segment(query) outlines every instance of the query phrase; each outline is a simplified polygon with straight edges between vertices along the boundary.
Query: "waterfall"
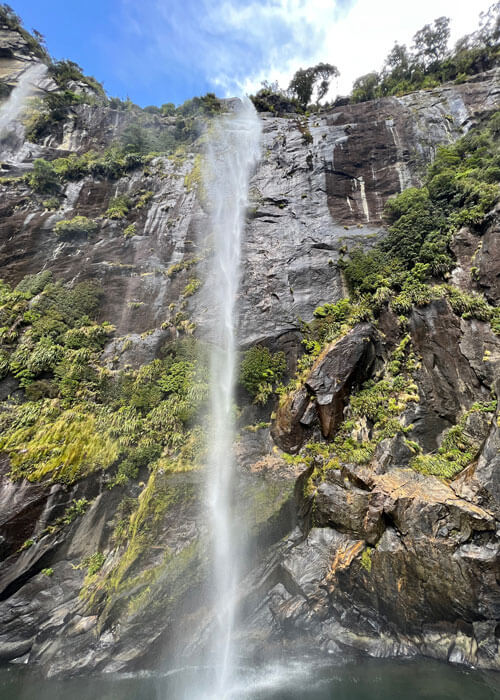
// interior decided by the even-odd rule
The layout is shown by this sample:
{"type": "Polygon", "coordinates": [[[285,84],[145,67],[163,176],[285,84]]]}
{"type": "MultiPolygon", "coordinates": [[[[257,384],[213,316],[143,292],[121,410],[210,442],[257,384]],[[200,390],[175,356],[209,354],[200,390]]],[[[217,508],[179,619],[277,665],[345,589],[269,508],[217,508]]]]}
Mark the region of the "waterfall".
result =
{"type": "Polygon", "coordinates": [[[35,94],[37,89],[36,86],[38,82],[44,78],[47,71],[47,66],[42,63],[34,63],[25,70],[20,77],[16,86],[12,91],[8,98],[0,108],[0,154],[11,152],[24,141],[24,128],[20,119],[26,106],[27,99],[35,94]]]}
{"type": "Polygon", "coordinates": [[[210,531],[213,544],[212,551],[213,568],[210,585],[215,603],[215,620],[208,650],[216,668],[214,687],[209,697],[220,699],[228,697],[234,670],[234,648],[231,640],[236,610],[236,590],[241,552],[241,542],[235,535],[237,526],[232,507],[234,419],[233,413],[236,360],[236,340],[237,294],[239,285],[241,242],[244,226],[250,176],[259,156],[261,124],[252,104],[247,97],[236,104],[234,112],[217,120],[210,133],[206,150],[206,167],[204,177],[204,191],[210,210],[210,233],[213,238],[213,251],[206,289],[206,302],[214,309],[209,331],[212,341],[210,363],[210,431],[207,467],[210,531]]]}

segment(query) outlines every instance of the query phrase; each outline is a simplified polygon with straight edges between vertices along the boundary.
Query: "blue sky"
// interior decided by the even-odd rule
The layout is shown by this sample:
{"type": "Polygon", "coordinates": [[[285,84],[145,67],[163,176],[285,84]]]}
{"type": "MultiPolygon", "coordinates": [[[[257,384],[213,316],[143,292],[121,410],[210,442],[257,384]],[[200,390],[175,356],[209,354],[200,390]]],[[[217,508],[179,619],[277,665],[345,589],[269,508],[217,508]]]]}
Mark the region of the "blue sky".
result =
{"type": "Polygon", "coordinates": [[[465,2],[457,0],[287,0],[11,0],[10,4],[23,20],[27,29],[35,28],[46,37],[48,49],[55,58],[70,58],[80,64],[85,72],[101,80],[109,95],[129,98],[142,106],[167,102],[180,103],[190,97],[212,91],[222,96],[254,91],[263,79],[278,80],[285,86],[297,68],[325,60],[340,67],[341,77],[333,87],[334,92],[347,93],[355,77],[379,68],[395,40],[411,43],[412,35],[426,23],[442,15],[452,17],[453,40],[473,29],[480,11],[487,8],[492,0],[465,2]]]}

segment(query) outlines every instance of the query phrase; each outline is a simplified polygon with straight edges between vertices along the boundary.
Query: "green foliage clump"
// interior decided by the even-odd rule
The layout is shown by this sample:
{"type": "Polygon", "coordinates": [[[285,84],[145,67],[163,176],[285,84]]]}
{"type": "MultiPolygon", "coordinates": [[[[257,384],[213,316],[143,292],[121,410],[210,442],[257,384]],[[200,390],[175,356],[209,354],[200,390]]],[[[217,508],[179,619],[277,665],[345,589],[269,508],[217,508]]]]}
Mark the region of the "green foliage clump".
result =
{"type": "Polygon", "coordinates": [[[154,195],[155,194],[151,191],[145,191],[141,192],[140,196],[135,206],[135,209],[139,209],[139,210],[147,206],[150,201],[154,195]]]}
{"type": "Polygon", "coordinates": [[[183,298],[191,297],[200,287],[202,283],[198,278],[191,278],[188,282],[184,289],[182,293],[183,298]]]}
{"type": "Polygon", "coordinates": [[[197,257],[195,258],[186,259],[172,265],[168,269],[166,274],[169,278],[173,277],[182,271],[187,270],[196,265],[201,259],[197,257]]]}
{"type": "Polygon", "coordinates": [[[101,154],[91,151],[81,155],[71,154],[66,157],[57,159],[52,162],[61,182],[81,179],[87,175],[98,178],[118,179],[131,170],[143,165],[145,161],[143,157],[136,154],[124,154],[122,150],[115,146],[109,148],[101,154]]]}
{"type": "Polygon", "coordinates": [[[367,545],[363,551],[361,555],[360,562],[362,567],[369,573],[371,572],[372,564],[372,557],[374,548],[368,545],[367,545]]]}
{"type": "Polygon", "coordinates": [[[129,225],[124,229],[123,234],[125,238],[132,238],[135,234],[136,236],[136,225],[137,224],[133,223],[129,225]]]}
{"type": "Polygon", "coordinates": [[[41,574],[47,576],[47,577],[51,577],[52,576],[54,572],[53,568],[45,568],[41,570],[41,574]]]}
{"type": "Polygon", "coordinates": [[[450,285],[445,285],[443,291],[452,308],[455,313],[465,319],[474,318],[483,321],[492,321],[498,314],[498,308],[490,306],[482,294],[476,293],[470,294],[450,285]]]}
{"type": "Polygon", "coordinates": [[[334,341],[344,335],[358,322],[369,320],[373,320],[373,314],[371,309],[362,298],[356,301],[344,298],[334,304],[328,303],[316,308],[313,313],[314,318],[310,323],[301,322],[301,329],[303,336],[302,342],[307,354],[298,360],[299,370],[308,370],[314,358],[318,356],[326,344],[334,341]]]}
{"type": "Polygon", "coordinates": [[[271,83],[264,81],[260,90],[254,95],[249,96],[254,105],[257,112],[270,112],[279,116],[288,113],[295,113],[302,110],[297,98],[293,97],[286,91],[280,88],[279,83],[271,83]]]}
{"type": "Polygon", "coordinates": [[[68,220],[62,220],[56,223],[54,230],[57,236],[86,235],[90,235],[96,232],[98,228],[98,225],[95,221],[84,216],[78,215],[68,220]]]}
{"type": "Polygon", "coordinates": [[[67,60],[49,62],[48,74],[58,86],[57,90],[46,92],[43,98],[37,101],[37,105],[31,112],[26,121],[26,138],[33,142],[38,143],[55,129],[62,122],[67,118],[73,108],[83,103],[92,103],[97,99],[103,100],[106,96],[103,87],[95,78],[84,75],[81,68],[74,62],[67,60]]]}
{"type": "Polygon", "coordinates": [[[306,109],[311,100],[314,88],[317,92],[317,104],[327,94],[331,78],[338,77],[339,73],[337,67],[326,63],[320,63],[316,65],[305,69],[297,70],[289,84],[289,91],[297,98],[302,109],[306,109]]]}
{"type": "Polygon", "coordinates": [[[409,402],[419,402],[418,388],[413,379],[413,372],[418,368],[418,362],[411,348],[410,336],[406,335],[392,354],[382,377],[377,380],[370,380],[351,396],[347,412],[347,416],[333,442],[333,448],[336,456],[343,462],[366,463],[372,459],[377,445],[383,440],[407,431],[400,419],[409,402]],[[359,435],[363,434],[363,429],[369,430],[369,439],[360,440],[359,435]]]}
{"type": "MultiPolygon", "coordinates": [[[[137,476],[139,469],[152,466],[162,454],[176,453],[177,464],[193,466],[200,457],[203,445],[202,431],[193,424],[208,395],[205,359],[201,360],[197,343],[192,339],[180,341],[169,347],[164,359],[155,361],[136,370],[124,370],[117,373],[106,372],[98,365],[98,357],[108,330],[105,324],[76,325],[65,332],[66,322],[73,315],[71,295],[64,289],[68,303],[67,315],[54,316],[50,302],[47,306],[48,316],[37,313],[35,324],[25,330],[10,357],[9,371],[15,371],[27,388],[36,385],[36,371],[44,371],[56,393],[56,397],[40,396],[34,400],[9,405],[1,417],[0,449],[10,455],[11,477],[37,481],[45,478],[70,483],[97,470],[116,469],[114,477],[110,477],[110,485],[120,485],[137,476]],[[55,355],[40,358],[36,344],[31,352],[20,353],[19,347],[27,344],[25,336],[36,339],[42,330],[53,334],[42,337],[44,347],[53,348],[55,355]],[[34,366],[33,352],[39,364],[34,366]]],[[[42,294],[40,302],[47,301],[42,294]]]]}
{"type": "Polygon", "coordinates": [[[318,307],[317,306],[312,315],[316,318],[328,318],[331,322],[340,323],[346,322],[350,314],[352,308],[352,304],[348,299],[344,298],[334,304],[328,303],[318,307]]]}
{"type": "Polygon", "coordinates": [[[101,96],[105,95],[102,84],[92,77],[84,75],[82,69],[75,62],[68,60],[53,61],[48,70],[49,74],[60,88],[67,88],[70,82],[82,83],[96,93],[101,96]]]}
{"type": "MultiPolygon", "coordinates": [[[[418,361],[411,347],[410,335],[405,335],[390,357],[384,369],[382,376],[368,381],[351,395],[349,403],[345,411],[345,418],[331,442],[307,444],[304,453],[291,459],[317,468],[312,480],[321,478],[325,469],[339,469],[342,463],[367,464],[373,459],[377,447],[382,440],[395,437],[398,433],[403,435],[409,430],[403,423],[402,416],[409,403],[417,403],[419,399],[418,389],[412,375],[418,367],[418,361]]],[[[314,489],[312,482],[308,488],[312,496],[314,489]]]]}
{"type": "Polygon", "coordinates": [[[241,384],[254,399],[256,403],[266,403],[273,389],[273,385],[280,381],[286,369],[286,360],[283,352],[271,353],[267,347],[260,345],[256,345],[245,352],[240,365],[239,380],[241,384]]]}
{"type": "Polygon", "coordinates": [[[45,289],[48,284],[52,282],[52,274],[48,269],[40,273],[24,277],[16,286],[15,291],[19,292],[26,295],[30,298],[37,295],[45,289]]]}
{"type": "Polygon", "coordinates": [[[58,209],[60,206],[60,200],[56,197],[50,197],[42,202],[44,208],[50,211],[54,211],[58,209]]]}
{"type": "Polygon", "coordinates": [[[92,555],[84,559],[82,563],[82,568],[87,568],[87,576],[91,577],[98,573],[104,564],[106,558],[104,554],[98,551],[92,555]]]}
{"type": "Polygon", "coordinates": [[[112,219],[122,219],[126,217],[129,211],[131,204],[130,199],[125,195],[120,195],[110,199],[109,206],[105,214],[106,217],[112,219]]]}
{"type": "Polygon", "coordinates": [[[60,185],[57,173],[51,163],[42,159],[35,159],[31,173],[27,177],[27,181],[29,185],[35,192],[45,194],[56,193],[60,190],[60,185]]]}
{"type": "Polygon", "coordinates": [[[446,479],[452,479],[477,458],[481,445],[480,441],[468,430],[468,420],[472,414],[480,412],[485,413],[494,413],[496,409],[496,401],[485,403],[475,403],[460,419],[458,423],[447,431],[441,445],[435,454],[425,454],[417,455],[412,462],[411,466],[418,471],[425,474],[437,476],[446,479]]]}
{"type": "Polygon", "coordinates": [[[298,129],[302,135],[302,139],[305,145],[309,145],[313,143],[313,137],[310,131],[308,124],[307,119],[302,120],[298,119],[296,123],[298,129]]]}
{"type": "Polygon", "coordinates": [[[99,428],[99,421],[81,405],[76,405],[70,409],[61,411],[61,405],[57,399],[46,399],[42,402],[22,404],[22,408],[13,409],[13,423],[0,439],[0,449],[8,453],[11,464],[11,477],[16,478],[24,477],[31,481],[38,481],[47,476],[54,480],[70,483],[98,469],[107,469],[118,457],[118,447],[109,435],[104,435],[99,428]]]}
{"type": "Polygon", "coordinates": [[[90,503],[85,497],[80,499],[74,499],[70,505],[66,509],[62,517],[64,524],[69,524],[72,522],[78,517],[82,516],[86,511],[90,503]]]}

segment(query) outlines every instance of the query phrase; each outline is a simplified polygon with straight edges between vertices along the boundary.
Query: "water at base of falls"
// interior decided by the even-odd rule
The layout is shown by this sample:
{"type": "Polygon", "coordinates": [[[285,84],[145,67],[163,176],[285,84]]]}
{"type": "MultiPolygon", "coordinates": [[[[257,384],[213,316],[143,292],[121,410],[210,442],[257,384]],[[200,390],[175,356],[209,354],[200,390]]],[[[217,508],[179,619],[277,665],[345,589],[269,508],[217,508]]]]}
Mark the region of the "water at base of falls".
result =
{"type": "MultiPolygon", "coordinates": [[[[307,659],[283,665],[270,665],[243,671],[229,698],[236,700],[402,700],[499,700],[497,674],[466,670],[431,660],[391,661],[376,659],[363,659],[355,663],[333,666],[307,659]]],[[[107,675],[103,677],[58,680],[54,679],[42,680],[33,670],[17,666],[0,670],[0,700],[97,700],[191,700],[195,697],[179,690],[188,677],[203,680],[205,671],[201,669],[184,669],[162,675],[148,673],[136,674],[107,675]]]]}
{"type": "Polygon", "coordinates": [[[203,302],[213,310],[207,330],[207,339],[210,344],[210,404],[207,472],[207,486],[212,568],[207,591],[212,600],[215,618],[209,634],[207,660],[215,669],[215,677],[196,697],[222,700],[227,697],[232,678],[235,651],[232,636],[236,607],[236,588],[240,561],[244,551],[244,544],[240,538],[235,539],[236,522],[233,512],[234,381],[236,357],[235,329],[237,314],[236,302],[240,275],[240,250],[248,198],[249,178],[259,156],[261,125],[252,103],[245,98],[235,103],[233,113],[223,116],[215,121],[208,135],[205,158],[204,195],[209,212],[210,236],[213,252],[206,282],[202,291],[203,302]]]}

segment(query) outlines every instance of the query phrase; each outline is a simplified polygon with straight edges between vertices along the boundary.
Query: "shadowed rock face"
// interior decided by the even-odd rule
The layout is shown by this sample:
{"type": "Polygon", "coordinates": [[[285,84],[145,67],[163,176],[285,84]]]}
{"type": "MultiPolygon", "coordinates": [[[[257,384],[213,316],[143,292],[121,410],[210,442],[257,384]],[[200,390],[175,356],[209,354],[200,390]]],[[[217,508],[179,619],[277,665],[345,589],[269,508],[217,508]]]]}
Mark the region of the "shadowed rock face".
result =
{"type": "MultiPolygon", "coordinates": [[[[407,468],[413,453],[402,440],[386,440],[368,467],[344,465],[308,490],[312,469],[286,463],[275,446],[296,453],[309,437],[333,436],[353,388],[378,371],[397,342],[396,319],[388,312],[380,319],[377,331],[363,323],[321,355],[304,385],[279,410],[271,428],[243,434],[237,446],[243,509],[247,493],[257,494],[260,506],[253,526],[252,559],[242,589],[248,647],[290,649],[296,642],[329,653],[350,647],[377,656],[422,654],[500,670],[497,520],[500,516],[498,417],[488,414],[471,427],[480,445],[477,460],[448,485],[407,468]]],[[[310,319],[315,306],[340,299],[346,292],[338,262],[342,250],[360,243],[369,247],[382,234],[381,213],[386,198],[418,182],[437,145],[455,140],[498,104],[498,76],[492,71],[463,84],[360,104],[342,106],[306,119],[313,142],[304,138],[304,121],[263,115],[262,158],[251,181],[239,301],[239,341],[242,347],[264,341],[273,351],[284,349],[293,369],[300,351],[299,319],[310,319]]],[[[129,669],[151,665],[186,628],[196,630],[186,647],[194,650],[206,634],[207,602],[199,595],[205,557],[196,547],[205,526],[199,510],[197,475],[177,475],[170,486],[179,496],[161,524],[156,543],[140,560],[143,568],[164,567],[151,586],[157,605],[125,615],[131,596],[139,597],[144,586],[119,592],[111,610],[100,599],[92,609],[80,595],[86,573],[76,565],[97,551],[114,552],[113,531],[118,498],[137,498],[143,486],[132,484],[118,494],[93,477],[72,487],[9,481],[4,464],[0,489],[0,550],[2,557],[0,608],[0,659],[30,661],[50,674],[129,669]],[[92,507],[65,528],[48,531],[74,499],[93,498],[92,507]],[[25,545],[37,534],[36,545],[25,545]],[[166,549],[173,557],[165,564],[166,549]]],[[[185,303],[186,313],[202,331],[214,310],[200,307],[196,294],[183,300],[183,291],[191,276],[204,277],[210,239],[204,202],[187,180],[195,165],[195,152],[180,158],[157,157],[150,165],[117,180],[89,177],[65,185],[62,207],[54,213],[24,184],[0,184],[0,263],[4,280],[15,284],[27,274],[47,269],[66,281],[98,280],[106,290],[100,316],[116,325],[116,336],[104,350],[104,361],[137,366],[155,359],[165,341],[176,336],[170,305],[185,303]],[[97,220],[100,229],[93,235],[61,239],[53,233],[56,222],[79,214],[97,220]],[[105,217],[111,198],[126,194],[133,203],[126,222],[105,217]],[[134,206],[143,192],[153,193],[144,208],[134,206]],[[123,229],[134,222],[137,235],[125,239],[123,229]]],[[[406,411],[407,437],[427,452],[437,450],[444,432],[477,400],[487,401],[498,380],[499,343],[487,324],[458,318],[443,300],[413,310],[408,331],[422,362],[416,377],[421,400],[406,411]]],[[[35,157],[52,158],[107,147],[130,122],[130,116],[103,105],[78,105],[41,145],[25,144],[4,174],[28,171],[35,157]]],[[[493,212],[482,237],[463,229],[454,242],[457,264],[452,281],[465,289],[481,289],[494,304],[499,300],[498,212],[493,212]]],[[[0,31],[0,71],[13,85],[31,55],[15,33],[0,31]]],[[[268,414],[246,406],[250,421],[268,420],[268,414]]],[[[5,396],[18,388],[1,384],[5,396]]],[[[153,116],[151,123],[162,129],[165,123],[153,116]]]]}

